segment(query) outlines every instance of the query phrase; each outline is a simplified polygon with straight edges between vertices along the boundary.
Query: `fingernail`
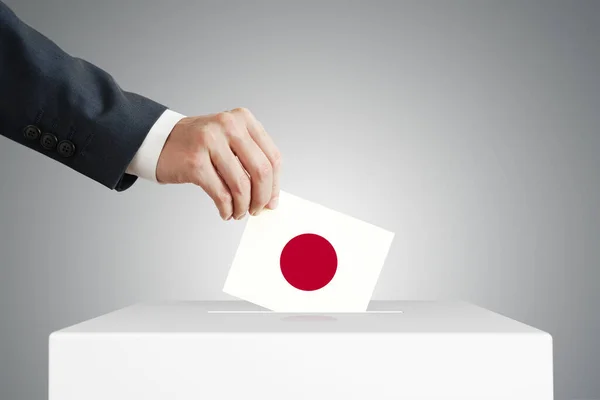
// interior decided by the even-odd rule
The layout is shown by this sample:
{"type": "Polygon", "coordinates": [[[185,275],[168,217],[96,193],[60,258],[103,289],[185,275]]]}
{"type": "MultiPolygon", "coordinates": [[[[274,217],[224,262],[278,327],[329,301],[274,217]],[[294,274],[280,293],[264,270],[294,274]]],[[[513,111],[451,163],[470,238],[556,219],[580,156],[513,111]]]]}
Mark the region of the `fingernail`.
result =
{"type": "Polygon", "coordinates": [[[232,215],[231,215],[225,219],[227,220],[225,221],[228,221],[232,219],[232,215]]]}
{"type": "Polygon", "coordinates": [[[234,219],[239,220],[240,220],[244,218],[246,214],[245,212],[239,216],[234,219]]]}

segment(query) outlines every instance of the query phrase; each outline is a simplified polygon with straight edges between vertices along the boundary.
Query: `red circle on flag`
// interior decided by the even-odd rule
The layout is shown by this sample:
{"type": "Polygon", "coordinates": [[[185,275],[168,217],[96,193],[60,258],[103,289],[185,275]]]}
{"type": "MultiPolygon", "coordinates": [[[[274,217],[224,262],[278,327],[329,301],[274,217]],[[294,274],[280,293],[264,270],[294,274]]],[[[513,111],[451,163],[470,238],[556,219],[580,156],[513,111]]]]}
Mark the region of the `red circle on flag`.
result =
{"type": "Polygon", "coordinates": [[[337,255],[335,249],[329,241],[321,236],[316,234],[306,233],[294,237],[285,245],[281,253],[280,260],[280,266],[282,274],[288,283],[297,289],[305,291],[312,291],[320,289],[327,285],[333,278],[337,269],[337,255]]]}

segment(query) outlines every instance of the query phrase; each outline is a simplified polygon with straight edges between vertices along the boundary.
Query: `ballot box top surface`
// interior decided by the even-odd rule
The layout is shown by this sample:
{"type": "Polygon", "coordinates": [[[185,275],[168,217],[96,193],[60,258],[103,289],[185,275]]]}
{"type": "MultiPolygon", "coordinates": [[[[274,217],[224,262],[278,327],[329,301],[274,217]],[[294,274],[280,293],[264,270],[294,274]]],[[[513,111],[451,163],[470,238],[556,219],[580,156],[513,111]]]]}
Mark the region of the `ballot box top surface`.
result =
{"type": "Polygon", "coordinates": [[[544,332],[499,314],[465,302],[453,301],[372,301],[367,311],[358,313],[295,313],[273,312],[243,301],[172,301],[159,303],[140,303],[85,321],[61,330],[56,333],[209,333],[213,332],[232,333],[315,332],[360,333],[525,333],[543,334],[544,332]]]}

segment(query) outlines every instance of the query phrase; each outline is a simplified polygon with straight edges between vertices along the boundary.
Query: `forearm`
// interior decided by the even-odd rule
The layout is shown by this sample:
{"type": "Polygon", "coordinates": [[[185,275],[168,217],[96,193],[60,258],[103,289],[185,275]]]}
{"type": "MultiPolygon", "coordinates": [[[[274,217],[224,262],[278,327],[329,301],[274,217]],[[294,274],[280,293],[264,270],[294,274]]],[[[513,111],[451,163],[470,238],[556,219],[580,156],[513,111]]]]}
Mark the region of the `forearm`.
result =
{"type": "Polygon", "coordinates": [[[166,107],[140,95],[122,90],[108,73],[86,61],[69,55],[50,40],[21,21],[7,6],[0,1],[0,134],[35,151],[39,152],[112,189],[123,190],[129,187],[136,178],[125,172],[149,132],[166,107]]]}

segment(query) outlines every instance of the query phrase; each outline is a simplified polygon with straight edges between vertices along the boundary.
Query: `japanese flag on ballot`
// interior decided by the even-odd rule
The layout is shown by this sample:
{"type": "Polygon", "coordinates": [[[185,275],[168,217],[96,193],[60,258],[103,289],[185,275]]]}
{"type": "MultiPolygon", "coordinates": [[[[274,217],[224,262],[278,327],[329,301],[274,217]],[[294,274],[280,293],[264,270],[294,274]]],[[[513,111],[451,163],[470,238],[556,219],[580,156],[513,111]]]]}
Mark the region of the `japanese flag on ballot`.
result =
{"type": "Polygon", "coordinates": [[[277,210],[264,210],[259,216],[249,217],[223,289],[225,293],[276,312],[363,312],[367,309],[394,236],[393,233],[285,192],[281,192],[277,210]]]}

